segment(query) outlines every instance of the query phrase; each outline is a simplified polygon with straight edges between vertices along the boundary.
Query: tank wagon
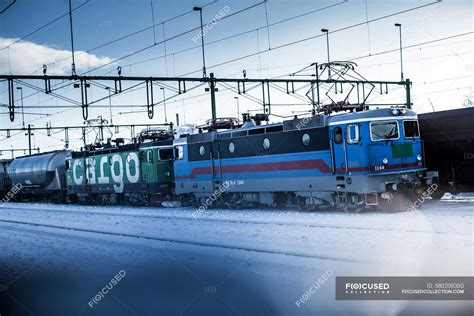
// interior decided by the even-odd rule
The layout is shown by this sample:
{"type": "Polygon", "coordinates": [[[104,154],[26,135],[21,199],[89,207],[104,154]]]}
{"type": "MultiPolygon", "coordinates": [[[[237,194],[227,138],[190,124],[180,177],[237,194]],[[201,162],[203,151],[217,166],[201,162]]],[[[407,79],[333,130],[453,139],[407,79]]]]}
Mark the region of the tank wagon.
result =
{"type": "Polygon", "coordinates": [[[203,203],[217,195],[219,200],[230,206],[263,204],[271,206],[286,205],[297,205],[310,208],[324,207],[329,205],[356,210],[367,207],[392,208],[405,207],[406,197],[432,183],[436,175],[427,173],[424,165],[423,142],[420,138],[417,116],[413,111],[403,108],[386,108],[334,115],[316,115],[309,118],[297,119],[261,126],[247,118],[241,128],[222,131],[211,131],[175,140],[175,177],[176,193],[181,200],[203,203]]]}
{"type": "Polygon", "coordinates": [[[70,150],[62,150],[28,156],[20,157],[13,160],[7,169],[8,175],[12,184],[21,185],[22,189],[18,193],[18,199],[49,199],[58,202],[64,201],[66,194],[66,168],[67,162],[70,158],[71,154],[70,150]]]}

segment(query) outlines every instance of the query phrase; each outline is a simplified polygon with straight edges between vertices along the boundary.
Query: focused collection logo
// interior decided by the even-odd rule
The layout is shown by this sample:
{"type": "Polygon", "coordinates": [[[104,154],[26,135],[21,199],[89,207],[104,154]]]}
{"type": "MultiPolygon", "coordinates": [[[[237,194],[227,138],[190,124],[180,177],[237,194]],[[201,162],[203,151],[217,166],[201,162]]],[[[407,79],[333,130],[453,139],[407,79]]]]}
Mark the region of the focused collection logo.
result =
{"type": "Polygon", "coordinates": [[[401,276],[397,277],[336,277],[336,300],[471,300],[474,295],[474,277],[445,277],[441,276],[433,277],[405,277],[401,276]]]}
{"type": "Polygon", "coordinates": [[[348,294],[389,294],[390,292],[390,284],[388,283],[377,283],[373,282],[357,283],[348,282],[346,283],[345,284],[345,293],[348,294]]]}

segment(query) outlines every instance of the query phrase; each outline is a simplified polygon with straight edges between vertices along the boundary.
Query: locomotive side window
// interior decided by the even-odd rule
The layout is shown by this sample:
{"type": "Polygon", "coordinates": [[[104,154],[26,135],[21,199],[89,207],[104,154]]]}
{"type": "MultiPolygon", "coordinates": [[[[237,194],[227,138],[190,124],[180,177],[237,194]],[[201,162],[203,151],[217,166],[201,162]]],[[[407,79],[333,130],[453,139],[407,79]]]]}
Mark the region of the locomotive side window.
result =
{"type": "Polygon", "coordinates": [[[398,125],[396,121],[391,121],[387,122],[373,122],[370,124],[371,128],[371,139],[374,141],[380,141],[394,139],[398,139],[399,137],[398,125]]]}
{"type": "Polygon", "coordinates": [[[355,124],[349,124],[347,127],[347,132],[346,130],[347,136],[347,142],[350,144],[355,144],[359,143],[360,139],[359,125],[355,124]]]}
{"type": "Polygon", "coordinates": [[[165,149],[160,149],[158,153],[159,153],[159,160],[163,161],[167,161],[172,159],[173,157],[173,150],[169,148],[165,149]]]}
{"type": "Polygon", "coordinates": [[[342,129],[341,127],[335,127],[334,130],[334,142],[337,144],[342,144],[343,140],[343,136],[342,129]]]}
{"type": "Polygon", "coordinates": [[[184,153],[183,146],[176,146],[175,149],[175,159],[178,160],[182,160],[184,157],[184,153]]]}
{"type": "Polygon", "coordinates": [[[404,133],[405,138],[418,138],[420,135],[418,123],[418,121],[412,120],[408,121],[404,121],[403,123],[404,133]]]}

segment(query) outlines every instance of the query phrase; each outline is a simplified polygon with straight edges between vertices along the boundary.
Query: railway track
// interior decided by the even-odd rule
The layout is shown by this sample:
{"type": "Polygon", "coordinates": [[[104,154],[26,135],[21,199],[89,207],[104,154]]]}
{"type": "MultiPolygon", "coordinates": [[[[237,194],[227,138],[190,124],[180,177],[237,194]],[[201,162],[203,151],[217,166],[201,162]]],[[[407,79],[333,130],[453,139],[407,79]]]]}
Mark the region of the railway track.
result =
{"type": "Polygon", "coordinates": [[[340,262],[369,264],[374,262],[369,261],[360,260],[335,256],[317,255],[298,252],[287,252],[264,249],[256,247],[249,247],[226,245],[215,243],[208,243],[184,239],[176,239],[148,236],[135,234],[111,232],[107,231],[92,229],[86,229],[82,228],[31,222],[1,219],[0,218],[0,223],[19,225],[25,226],[40,227],[63,230],[87,233],[113,236],[130,238],[154,241],[174,243],[204,247],[218,248],[222,249],[242,251],[261,253],[267,254],[288,256],[301,258],[312,259],[336,261],[340,262]]]}
{"type": "MultiPolygon", "coordinates": [[[[185,216],[153,215],[145,213],[108,212],[103,211],[97,212],[98,211],[61,209],[35,208],[33,212],[50,212],[57,213],[80,214],[89,214],[94,215],[144,218],[166,220],[182,220],[194,222],[200,221],[205,222],[239,224],[264,225],[286,226],[293,227],[318,228],[338,229],[357,230],[379,231],[398,232],[433,234],[444,234],[467,235],[472,235],[469,233],[465,233],[454,231],[434,231],[420,230],[400,229],[384,228],[364,227],[354,226],[332,225],[327,225],[315,223],[299,223],[283,221],[277,221],[273,220],[269,221],[247,220],[219,219],[210,218],[201,216],[196,218],[189,216],[185,216]]],[[[32,208],[13,207],[9,207],[9,209],[27,211],[32,211],[32,208]]]]}

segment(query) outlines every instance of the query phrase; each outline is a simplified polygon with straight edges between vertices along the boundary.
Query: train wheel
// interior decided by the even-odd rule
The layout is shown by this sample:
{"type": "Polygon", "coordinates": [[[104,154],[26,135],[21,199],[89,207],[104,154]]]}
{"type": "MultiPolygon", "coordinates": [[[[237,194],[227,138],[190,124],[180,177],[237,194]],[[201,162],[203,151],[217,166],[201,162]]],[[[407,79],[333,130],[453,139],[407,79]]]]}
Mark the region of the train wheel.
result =
{"type": "Polygon", "coordinates": [[[364,211],[364,208],[361,206],[347,205],[343,207],[343,212],[348,213],[360,213],[364,211]]]}
{"type": "Polygon", "coordinates": [[[78,204],[79,200],[76,194],[70,194],[68,195],[67,196],[67,202],[73,204],[78,204]]]}

